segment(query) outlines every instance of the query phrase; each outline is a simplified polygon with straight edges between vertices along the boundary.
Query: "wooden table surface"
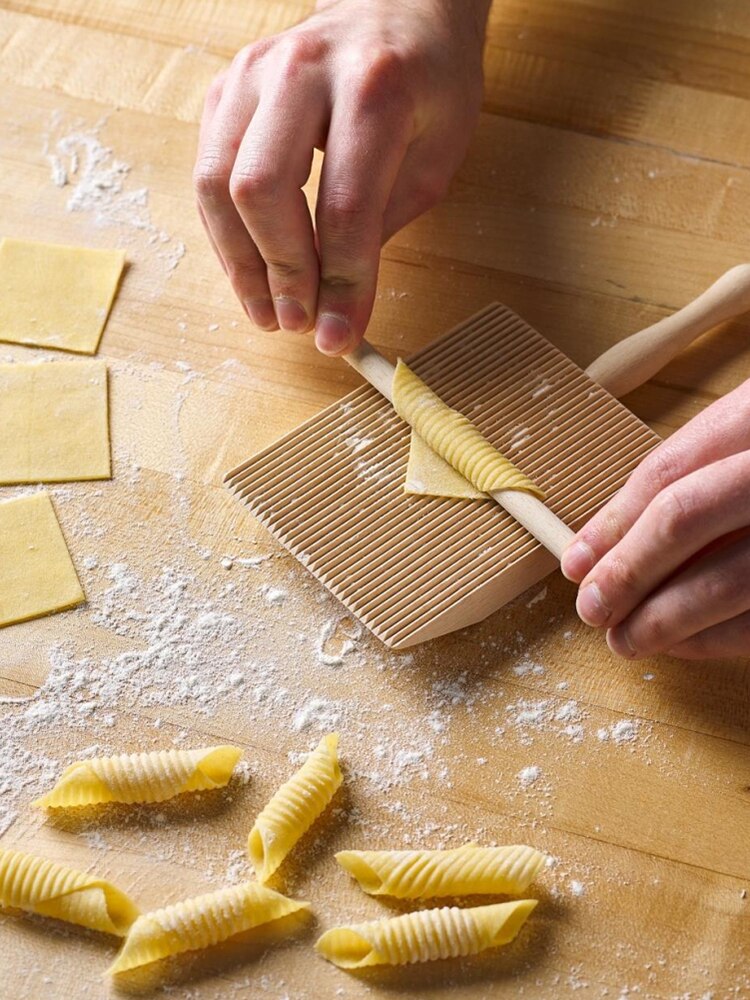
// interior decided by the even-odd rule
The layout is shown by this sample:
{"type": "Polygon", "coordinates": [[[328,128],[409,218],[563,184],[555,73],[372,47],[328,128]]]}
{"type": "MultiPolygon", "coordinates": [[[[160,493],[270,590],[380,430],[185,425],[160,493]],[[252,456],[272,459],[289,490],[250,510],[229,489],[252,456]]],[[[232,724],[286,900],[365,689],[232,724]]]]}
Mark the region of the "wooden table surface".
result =
{"type": "MultiPolygon", "coordinates": [[[[100,349],[110,368],[114,480],[49,489],[89,600],[82,608],[0,631],[0,845],[25,847],[108,876],[148,909],[243,878],[245,837],[257,810],[325,730],[339,729],[347,782],[334,808],[297,849],[276,886],[313,903],[314,919],[288,941],[243,941],[113,986],[101,977],[114,953],[113,942],[31,918],[0,916],[0,995],[6,1000],[160,994],[196,998],[527,997],[750,998],[750,676],[747,663],[618,662],[574,616],[572,588],[556,574],[481,625],[398,656],[368,636],[221,488],[223,473],[358,384],[347,365],[317,356],[308,339],[254,332],[235,302],[195,218],[190,176],[202,96],[210,79],[244,43],[292,24],[312,5],[294,0],[187,0],[159,5],[131,0],[17,0],[0,12],[0,201],[3,235],[126,249],[129,265],[100,349]],[[356,976],[329,966],[311,951],[317,934],[341,920],[377,918],[393,909],[356,891],[332,859],[340,847],[454,846],[466,840],[534,843],[553,859],[533,890],[541,904],[514,945],[474,959],[356,976]],[[175,804],[44,819],[29,804],[65,765],[81,755],[222,742],[241,744],[247,764],[227,791],[175,804]]],[[[739,0],[497,0],[488,37],[485,110],[468,158],[444,203],[396,237],[386,249],[370,338],[388,354],[409,353],[494,298],[506,302],[583,365],[614,342],[684,304],[727,268],[746,259],[750,212],[750,4],[739,0]]],[[[750,374],[750,319],[712,332],[627,401],[664,436],[750,374]]],[[[0,344],[0,357],[20,360],[53,354],[0,344]]],[[[0,500],[25,491],[4,487],[0,500]]]]}

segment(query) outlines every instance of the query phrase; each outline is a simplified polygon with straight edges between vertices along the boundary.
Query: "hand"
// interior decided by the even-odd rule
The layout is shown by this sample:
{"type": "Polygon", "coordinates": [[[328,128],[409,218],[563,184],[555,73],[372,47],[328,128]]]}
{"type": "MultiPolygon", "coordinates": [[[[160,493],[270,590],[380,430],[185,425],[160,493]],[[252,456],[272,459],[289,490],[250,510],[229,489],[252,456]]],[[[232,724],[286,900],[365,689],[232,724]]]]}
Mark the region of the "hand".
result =
{"type": "Polygon", "coordinates": [[[481,99],[483,35],[490,0],[332,0],[299,26],[240,50],[228,70],[215,79],[206,97],[194,178],[201,217],[225,271],[252,321],[262,329],[316,330],[316,344],[325,354],[342,354],[355,347],[363,335],[374,303],[380,248],[391,235],[441,199],[464,154],[478,116],[481,99]],[[315,147],[325,150],[314,227],[301,188],[308,179],[315,147]]]}
{"type": "Polygon", "coordinates": [[[633,659],[663,652],[687,659],[750,655],[750,385],[750,380],[706,409],[646,457],[621,490],[581,531],[561,559],[564,574],[579,585],[577,612],[586,624],[607,627],[607,642],[612,652],[633,659]]]}

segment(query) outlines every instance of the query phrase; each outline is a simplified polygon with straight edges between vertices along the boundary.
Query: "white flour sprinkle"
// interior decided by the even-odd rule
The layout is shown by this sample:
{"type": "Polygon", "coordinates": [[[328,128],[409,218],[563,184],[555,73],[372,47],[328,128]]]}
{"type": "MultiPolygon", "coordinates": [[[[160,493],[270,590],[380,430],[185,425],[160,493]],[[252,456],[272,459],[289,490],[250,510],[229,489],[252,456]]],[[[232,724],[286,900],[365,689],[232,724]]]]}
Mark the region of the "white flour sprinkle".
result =
{"type": "Polygon", "coordinates": [[[355,641],[361,634],[361,628],[358,623],[351,623],[349,630],[342,628],[342,623],[334,619],[325,623],[321,628],[317,650],[317,659],[323,664],[329,666],[342,666],[345,657],[355,650],[355,641]]]}
{"type": "Polygon", "coordinates": [[[527,789],[540,778],[542,773],[540,767],[535,765],[525,766],[519,773],[517,777],[522,788],[527,789]]]}
{"type": "Polygon", "coordinates": [[[270,604],[278,605],[283,603],[287,597],[287,592],[279,588],[269,586],[267,587],[261,588],[266,601],[270,604]]]}
{"type": "Polygon", "coordinates": [[[3,836],[16,820],[18,815],[17,812],[4,807],[0,807],[0,837],[3,836]]]}
{"type": "Polygon", "coordinates": [[[621,720],[616,723],[606,728],[600,728],[597,732],[597,736],[599,740],[605,742],[611,739],[619,746],[635,742],[638,735],[638,727],[637,723],[631,720],[621,720]]]}
{"type": "Polygon", "coordinates": [[[342,713],[341,708],[334,702],[318,697],[312,697],[294,713],[291,727],[297,732],[313,726],[319,730],[335,730],[341,721],[342,713]]]}
{"type": "Polygon", "coordinates": [[[153,283],[154,274],[167,278],[186,254],[185,244],[157,226],[152,220],[149,208],[149,189],[144,186],[129,188],[130,165],[116,156],[112,148],[101,143],[100,133],[107,119],[88,126],[79,121],[67,130],[57,112],[52,117],[42,150],[50,164],[52,184],[68,191],[65,207],[68,212],[86,214],[97,229],[116,227],[122,235],[118,243],[123,244],[146,265],[139,273],[153,283]]]}
{"type": "Polygon", "coordinates": [[[546,598],[548,590],[547,586],[543,586],[539,592],[526,603],[526,607],[529,608],[542,601],[546,598]]]}
{"type": "Polygon", "coordinates": [[[545,670],[542,664],[524,658],[521,662],[513,666],[513,671],[516,676],[523,677],[531,674],[539,676],[544,675],[545,670]]]}

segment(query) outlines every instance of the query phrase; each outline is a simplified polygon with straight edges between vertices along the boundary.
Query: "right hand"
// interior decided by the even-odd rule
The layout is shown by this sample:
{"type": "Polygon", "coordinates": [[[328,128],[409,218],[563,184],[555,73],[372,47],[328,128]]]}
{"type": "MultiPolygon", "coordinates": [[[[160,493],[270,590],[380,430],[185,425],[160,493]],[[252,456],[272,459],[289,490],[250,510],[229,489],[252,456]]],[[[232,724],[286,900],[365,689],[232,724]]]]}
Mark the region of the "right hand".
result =
{"type": "Polygon", "coordinates": [[[298,26],[240,50],[228,70],[215,79],[206,97],[194,177],[201,217],[217,254],[251,321],[263,329],[316,330],[316,344],[323,353],[337,355],[352,350],[363,336],[373,307],[381,245],[395,232],[438,201],[463,158],[479,112],[482,84],[482,47],[488,0],[334,0],[298,26]],[[315,147],[325,150],[314,226],[301,188],[308,178],[315,147]]]}

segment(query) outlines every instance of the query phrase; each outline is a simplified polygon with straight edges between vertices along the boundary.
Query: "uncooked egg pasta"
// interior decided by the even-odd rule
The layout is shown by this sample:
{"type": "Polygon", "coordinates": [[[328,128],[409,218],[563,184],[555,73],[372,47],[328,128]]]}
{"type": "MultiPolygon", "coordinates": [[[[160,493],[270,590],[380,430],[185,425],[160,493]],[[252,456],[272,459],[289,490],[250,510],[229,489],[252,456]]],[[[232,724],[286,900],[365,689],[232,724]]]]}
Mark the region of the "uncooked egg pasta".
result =
{"type": "Polygon", "coordinates": [[[258,878],[264,882],[272,875],[297,842],[329,804],[342,781],[342,777],[337,757],[338,733],[325,736],[293,777],[279,788],[257,818],[248,838],[248,852],[258,878]]]}
{"type": "Polygon", "coordinates": [[[130,898],[108,881],[46,859],[19,851],[7,849],[0,851],[0,905],[9,908],[16,908],[80,925],[98,931],[124,936],[140,912],[130,898]]]}
{"type": "Polygon", "coordinates": [[[521,845],[481,847],[475,844],[466,844],[458,848],[446,850],[358,851],[342,851],[336,854],[337,862],[355,878],[364,891],[373,895],[387,895],[397,898],[423,899],[437,897],[479,894],[519,894],[525,891],[544,865],[545,856],[532,847],[521,845]]]}
{"type": "Polygon", "coordinates": [[[309,907],[308,903],[290,899],[255,882],[246,882],[185,900],[158,910],[142,914],[132,925],[122,948],[109,972],[116,974],[174,955],[209,947],[240,933],[276,920],[309,907]]]}
{"type": "Polygon", "coordinates": [[[321,955],[341,968],[356,969],[377,965],[400,965],[469,955],[513,941],[538,901],[529,899],[464,909],[453,907],[425,910],[370,922],[336,927],[324,933],[315,946],[321,955]]]}
{"type": "Polygon", "coordinates": [[[109,757],[97,757],[73,763],[65,769],[55,786],[45,795],[35,801],[34,805],[44,808],[68,808],[108,802],[135,803],[150,803],[162,801],[186,792],[213,789],[226,785],[242,752],[239,748],[227,745],[191,750],[165,750],[109,757]]]}
{"type": "Polygon", "coordinates": [[[499,452],[467,417],[446,405],[403,361],[398,360],[392,384],[392,399],[395,410],[416,432],[431,449],[447,462],[481,494],[504,489],[524,490],[542,498],[540,488],[499,452]]]}

